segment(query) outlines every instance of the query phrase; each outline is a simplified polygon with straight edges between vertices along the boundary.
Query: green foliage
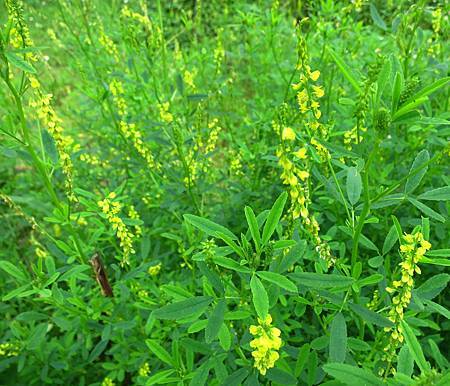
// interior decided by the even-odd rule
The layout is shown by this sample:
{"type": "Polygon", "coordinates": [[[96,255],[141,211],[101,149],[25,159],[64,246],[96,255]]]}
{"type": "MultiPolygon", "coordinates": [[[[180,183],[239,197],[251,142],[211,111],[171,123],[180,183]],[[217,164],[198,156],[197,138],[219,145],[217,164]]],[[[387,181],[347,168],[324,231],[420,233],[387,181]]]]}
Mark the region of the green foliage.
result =
{"type": "Polygon", "coordinates": [[[448,385],[450,377],[448,357],[450,306],[448,296],[450,180],[449,176],[448,5],[442,2],[320,1],[146,1],[59,0],[51,2],[7,0],[0,2],[0,309],[0,384],[11,385],[317,385],[448,385]]]}

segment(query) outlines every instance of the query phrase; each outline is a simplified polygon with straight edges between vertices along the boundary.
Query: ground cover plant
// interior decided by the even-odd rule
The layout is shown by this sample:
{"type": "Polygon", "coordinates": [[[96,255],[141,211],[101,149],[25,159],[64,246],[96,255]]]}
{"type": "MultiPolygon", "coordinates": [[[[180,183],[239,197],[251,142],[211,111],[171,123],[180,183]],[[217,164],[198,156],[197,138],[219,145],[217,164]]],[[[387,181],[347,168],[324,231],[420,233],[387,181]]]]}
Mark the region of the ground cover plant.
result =
{"type": "Polygon", "coordinates": [[[448,62],[448,1],[232,1],[4,0],[0,2],[0,308],[0,385],[161,385],[450,385],[449,358],[450,334],[448,285],[450,172],[448,62]]]}

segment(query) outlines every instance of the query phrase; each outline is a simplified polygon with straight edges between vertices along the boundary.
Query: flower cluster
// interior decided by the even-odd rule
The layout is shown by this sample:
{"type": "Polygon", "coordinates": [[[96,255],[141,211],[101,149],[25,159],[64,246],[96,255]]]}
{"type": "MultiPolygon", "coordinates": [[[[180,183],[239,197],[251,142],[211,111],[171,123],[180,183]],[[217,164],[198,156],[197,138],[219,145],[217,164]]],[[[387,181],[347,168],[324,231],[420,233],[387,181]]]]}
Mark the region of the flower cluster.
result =
{"type": "Polygon", "coordinates": [[[392,305],[389,312],[389,319],[394,323],[394,327],[386,327],[385,331],[391,333],[388,344],[384,349],[389,359],[394,353],[399,344],[403,342],[403,332],[400,323],[404,316],[404,311],[410,303],[412,290],[414,286],[414,281],[413,277],[415,273],[420,274],[421,272],[418,263],[427,251],[431,248],[431,244],[423,237],[422,233],[418,232],[414,234],[405,234],[403,237],[403,242],[400,247],[400,252],[402,259],[399,265],[401,269],[401,278],[392,282],[392,287],[387,287],[386,291],[391,294],[396,294],[392,300],[392,305]]]}
{"type": "MultiPolygon", "coordinates": [[[[7,0],[6,5],[8,12],[8,17],[12,22],[12,27],[10,31],[10,44],[15,48],[27,48],[33,46],[33,42],[30,35],[28,27],[24,19],[23,14],[23,6],[21,0],[7,0]]],[[[25,58],[30,61],[37,61],[37,56],[32,52],[25,52],[25,58]]]]}
{"type": "Polygon", "coordinates": [[[30,106],[35,109],[36,109],[38,117],[44,124],[46,128],[53,138],[55,142],[59,157],[59,161],[65,178],[64,182],[67,196],[72,201],[77,201],[76,197],[73,191],[73,164],[68,150],[73,143],[73,139],[64,133],[64,130],[61,124],[61,120],[57,115],[52,106],[53,94],[44,94],[41,89],[40,82],[33,76],[29,76],[29,81],[34,93],[34,100],[30,100],[30,106]]]}
{"type": "Polygon", "coordinates": [[[174,119],[172,114],[169,112],[170,104],[169,102],[165,102],[158,104],[158,106],[160,117],[164,123],[169,123],[173,122],[174,119]]]}
{"type": "Polygon", "coordinates": [[[100,29],[99,27],[99,40],[100,44],[104,47],[108,54],[112,56],[115,62],[118,63],[120,60],[119,52],[116,45],[112,39],[106,35],[103,27],[102,25],[100,29]]]}
{"type": "MultiPolygon", "coordinates": [[[[357,126],[354,126],[352,129],[345,131],[344,136],[344,143],[345,147],[349,150],[352,150],[352,145],[358,143],[358,139],[357,126]]],[[[360,136],[359,140],[362,141],[363,137],[362,139],[361,133],[367,132],[367,128],[361,126],[360,131],[360,136]]]]}
{"type": "Polygon", "coordinates": [[[148,274],[151,276],[157,276],[161,270],[162,266],[161,262],[156,265],[152,266],[148,268],[148,274]]]}
{"type": "MultiPolygon", "coordinates": [[[[303,226],[313,242],[319,255],[327,262],[328,266],[334,264],[335,259],[328,244],[319,236],[320,227],[315,217],[309,210],[310,198],[309,183],[310,171],[310,161],[308,155],[308,149],[305,145],[295,146],[297,136],[293,129],[285,126],[282,130],[278,124],[274,123],[274,129],[281,137],[281,143],[277,149],[278,164],[282,167],[281,179],[284,185],[287,185],[291,203],[289,210],[293,220],[300,218],[303,226]]],[[[322,145],[313,138],[310,144],[315,147],[319,153],[325,149],[322,145]]]]}
{"type": "MultiPolygon", "coordinates": [[[[139,214],[133,205],[132,204],[129,208],[128,213],[128,217],[133,220],[140,220],[140,218],[139,214]]],[[[135,233],[136,236],[139,237],[142,235],[142,227],[139,225],[134,225],[135,233]]]]}
{"type": "Polygon", "coordinates": [[[18,356],[19,354],[19,348],[17,344],[7,342],[5,343],[1,343],[0,346],[0,357],[9,357],[18,356]]]}
{"type": "Polygon", "coordinates": [[[143,377],[147,377],[150,372],[150,367],[148,363],[149,362],[145,362],[139,369],[138,374],[143,377]]]}
{"type": "Polygon", "coordinates": [[[148,147],[144,142],[142,138],[142,133],[137,128],[135,123],[129,123],[124,120],[127,114],[127,105],[124,96],[124,88],[122,82],[116,79],[113,79],[109,86],[111,92],[113,96],[113,100],[118,112],[120,118],[119,129],[124,138],[130,141],[137,152],[146,162],[150,169],[159,169],[160,165],[155,160],[152,153],[148,147]]]}
{"type": "Polygon", "coordinates": [[[129,230],[123,221],[118,215],[122,208],[122,206],[118,201],[113,201],[116,197],[116,193],[112,192],[104,199],[98,202],[98,206],[106,217],[108,221],[111,225],[117,236],[120,242],[120,246],[122,249],[123,256],[122,257],[122,265],[129,264],[129,259],[130,255],[135,253],[135,250],[133,248],[133,240],[134,236],[129,230]]]}
{"type": "Polygon", "coordinates": [[[111,378],[107,377],[102,381],[101,386],[115,386],[115,384],[112,380],[111,378]]]}
{"type": "Polygon", "coordinates": [[[255,361],[254,365],[262,375],[265,375],[267,370],[274,367],[275,362],[279,359],[279,355],[278,351],[282,345],[282,341],[280,337],[281,331],[277,328],[271,326],[272,320],[272,316],[268,315],[265,320],[258,319],[259,325],[251,325],[249,329],[250,333],[255,337],[250,343],[250,347],[254,349],[252,355],[255,361]]]}
{"type": "Polygon", "coordinates": [[[293,220],[300,218],[306,232],[315,244],[317,252],[327,263],[329,267],[334,264],[335,259],[328,244],[319,235],[320,228],[315,216],[309,211],[310,197],[309,182],[311,166],[311,162],[308,152],[315,151],[323,163],[331,158],[329,150],[320,142],[328,137],[328,128],[318,120],[322,117],[319,99],[325,95],[322,86],[316,84],[320,76],[320,70],[311,70],[305,38],[299,32],[298,41],[299,52],[298,57],[299,82],[293,85],[293,89],[297,92],[297,101],[302,118],[303,130],[297,134],[291,127],[275,123],[274,128],[281,138],[281,142],[277,149],[277,156],[282,170],[281,177],[283,184],[287,185],[291,201],[290,211],[293,220]]]}

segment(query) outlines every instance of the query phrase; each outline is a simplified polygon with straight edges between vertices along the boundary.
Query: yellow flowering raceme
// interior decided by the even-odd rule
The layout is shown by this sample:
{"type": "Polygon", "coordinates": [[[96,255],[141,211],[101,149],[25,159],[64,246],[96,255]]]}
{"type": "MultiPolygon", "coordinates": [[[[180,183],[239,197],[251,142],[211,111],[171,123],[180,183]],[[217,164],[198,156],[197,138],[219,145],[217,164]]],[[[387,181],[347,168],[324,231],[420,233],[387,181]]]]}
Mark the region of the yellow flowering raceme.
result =
{"type": "Polygon", "coordinates": [[[117,201],[113,201],[116,197],[116,193],[111,192],[106,198],[98,202],[98,206],[106,217],[112,228],[116,233],[116,235],[119,240],[122,251],[122,259],[121,264],[123,265],[130,264],[129,259],[130,255],[135,253],[135,250],[133,248],[133,241],[134,235],[129,230],[123,221],[118,215],[122,208],[121,204],[117,201]]]}
{"type": "Polygon", "coordinates": [[[52,106],[53,94],[44,94],[41,89],[39,81],[33,76],[29,76],[29,80],[34,94],[34,99],[30,102],[30,106],[36,110],[39,119],[42,121],[46,128],[53,138],[57,149],[62,171],[65,177],[65,181],[64,182],[67,195],[71,201],[77,201],[75,194],[73,192],[73,164],[68,150],[73,143],[73,139],[70,137],[64,134],[64,130],[61,124],[62,122],[56,113],[52,106]]]}
{"type": "Polygon", "coordinates": [[[119,125],[119,129],[124,138],[130,141],[137,153],[144,159],[151,170],[160,168],[160,164],[156,162],[150,149],[144,142],[142,138],[142,134],[138,129],[135,123],[130,123],[126,122],[126,116],[128,113],[128,108],[124,96],[125,94],[122,82],[114,78],[109,85],[110,90],[113,97],[113,102],[117,109],[118,114],[120,118],[119,125]]]}
{"type": "Polygon", "coordinates": [[[251,325],[249,329],[250,333],[255,337],[250,343],[250,346],[253,350],[252,355],[254,359],[254,365],[262,375],[265,375],[268,369],[274,367],[275,362],[279,359],[279,355],[278,351],[282,345],[282,341],[280,337],[281,331],[277,328],[271,326],[272,320],[272,316],[268,315],[265,320],[258,319],[258,325],[251,325]]]}
{"type": "Polygon", "coordinates": [[[431,244],[423,237],[422,233],[418,232],[414,234],[405,234],[403,237],[403,242],[400,247],[400,253],[403,260],[399,263],[400,269],[400,278],[393,281],[392,286],[386,288],[387,293],[396,294],[392,299],[392,304],[389,313],[389,319],[394,323],[394,327],[386,327],[385,332],[390,333],[389,342],[385,348],[386,355],[385,359],[389,360],[394,355],[397,348],[404,340],[402,328],[400,323],[404,316],[404,311],[408,306],[410,302],[414,285],[414,274],[420,274],[421,270],[418,264],[420,260],[431,247],[431,244]]]}

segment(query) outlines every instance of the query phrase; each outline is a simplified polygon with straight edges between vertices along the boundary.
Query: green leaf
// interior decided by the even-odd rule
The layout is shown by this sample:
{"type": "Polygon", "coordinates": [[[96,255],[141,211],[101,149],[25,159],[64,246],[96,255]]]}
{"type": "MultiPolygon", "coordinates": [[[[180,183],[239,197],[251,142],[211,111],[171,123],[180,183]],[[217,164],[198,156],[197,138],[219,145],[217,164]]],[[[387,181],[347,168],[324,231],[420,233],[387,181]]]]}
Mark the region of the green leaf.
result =
{"type": "Polygon", "coordinates": [[[445,222],[445,218],[441,215],[426,205],[416,200],[411,197],[408,197],[408,201],[426,215],[438,221],[443,223],[445,222]]]}
{"type": "Polygon", "coordinates": [[[437,303],[434,302],[430,300],[425,300],[424,303],[428,306],[427,311],[431,310],[440,314],[446,318],[450,320],[450,311],[446,308],[437,303]]]}
{"type": "Polygon", "coordinates": [[[422,179],[428,170],[428,166],[422,167],[429,162],[430,158],[428,151],[424,149],[420,152],[418,154],[415,158],[409,172],[410,176],[406,181],[404,193],[408,194],[412,193],[419,185],[422,179]],[[411,175],[414,171],[416,174],[411,175]],[[421,171],[415,172],[419,169],[421,171]]]}
{"type": "Polygon", "coordinates": [[[24,282],[28,280],[26,276],[21,269],[20,269],[15,265],[5,260],[0,260],[0,269],[1,269],[21,282],[24,282]]]}
{"type": "Polygon", "coordinates": [[[427,86],[420,90],[409,98],[405,103],[410,103],[413,101],[427,96],[441,88],[445,86],[450,81],[450,77],[446,77],[440,79],[428,86],[427,86]]]}
{"type": "Polygon", "coordinates": [[[357,315],[361,316],[366,322],[374,324],[381,327],[392,327],[393,323],[387,318],[359,304],[352,303],[348,303],[349,308],[357,315]]]}
{"type": "Polygon", "coordinates": [[[401,323],[405,340],[410,352],[416,363],[419,367],[422,373],[430,370],[430,367],[424,356],[422,349],[416,337],[411,329],[404,319],[401,323]]]}
{"type": "Polygon", "coordinates": [[[368,285],[373,285],[378,283],[383,280],[383,275],[379,274],[374,274],[362,279],[361,279],[357,281],[358,286],[361,288],[368,285]]]}
{"type": "Polygon", "coordinates": [[[428,100],[428,97],[423,97],[404,105],[399,109],[398,109],[392,117],[392,121],[398,121],[400,117],[401,117],[414,110],[419,106],[424,103],[428,100]]]}
{"type": "Polygon", "coordinates": [[[370,3],[370,11],[371,17],[375,24],[376,25],[380,28],[385,31],[387,30],[386,24],[379,14],[379,13],[376,7],[373,3],[370,3]]]}
{"type": "Polygon", "coordinates": [[[33,331],[30,336],[27,344],[27,348],[31,350],[34,350],[39,348],[43,342],[46,334],[47,333],[48,325],[47,323],[43,323],[34,327],[33,331]]]}
{"type": "Polygon", "coordinates": [[[306,272],[296,272],[291,275],[300,285],[308,287],[317,288],[345,287],[351,286],[354,282],[354,278],[335,274],[326,274],[306,272]]]}
{"type": "Polygon", "coordinates": [[[54,139],[47,130],[43,129],[41,134],[42,140],[43,145],[45,153],[49,156],[53,164],[56,165],[58,161],[58,153],[54,139]]]}
{"type": "Polygon", "coordinates": [[[392,99],[391,112],[393,115],[396,111],[398,106],[399,99],[403,85],[403,80],[402,76],[400,72],[397,72],[395,76],[394,81],[392,93],[392,99]]]}
{"type": "Polygon", "coordinates": [[[92,350],[89,355],[88,360],[89,363],[93,362],[94,360],[98,358],[105,349],[106,348],[109,341],[110,340],[101,340],[101,341],[97,343],[97,344],[92,350]]]}
{"type": "Polygon", "coordinates": [[[76,265],[71,268],[59,277],[58,282],[65,281],[66,281],[73,277],[77,277],[83,272],[92,268],[90,266],[86,264],[81,264],[83,265],[76,265]]]}
{"type": "Polygon", "coordinates": [[[217,237],[217,233],[221,233],[227,236],[233,240],[238,238],[229,230],[225,227],[214,222],[195,215],[189,214],[184,215],[185,220],[191,224],[195,227],[202,231],[207,235],[217,237]]]}
{"type": "Polygon", "coordinates": [[[310,350],[310,345],[306,342],[299,350],[296,362],[295,370],[294,375],[298,378],[302,372],[307,362],[310,350]]]}
{"type": "Polygon", "coordinates": [[[332,362],[343,363],[345,359],[347,351],[347,329],[345,319],[342,313],[338,313],[333,319],[331,325],[330,332],[329,355],[329,361],[332,362]]]}
{"type": "Polygon", "coordinates": [[[161,384],[166,383],[168,382],[163,382],[171,375],[175,372],[175,370],[169,369],[170,370],[166,370],[160,371],[153,375],[148,378],[145,384],[146,386],[150,386],[156,384],[161,384]]]}
{"type": "Polygon", "coordinates": [[[390,60],[386,60],[378,76],[377,85],[377,92],[376,97],[377,105],[378,105],[384,90],[389,79],[391,74],[391,62],[390,60]]]}
{"type": "Polygon", "coordinates": [[[284,276],[278,273],[261,271],[262,272],[256,272],[258,276],[262,279],[274,284],[288,291],[296,293],[298,292],[297,286],[294,283],[284,276]]]}
{"type": "Polygon", "coordinates": [[[175,364],[173,360],[171,355],[158,343],[154,340],[148,339],[145,342],[146,344],[153,354],[163,362],[175,368],[175,364]]]}
{"type": "Polygon", "coordinates": [[[172,303],[164,306],[152,312],[156,318],[163,319],[168,319],[172,320],[183,319],[193,314],[197,313],[206,309],[213,299],[211,296],[199,296],[172,303]]]}
{"type": "Polygon", "coordinates": [[[260,280],[256,276],[252,276],[250,283],[251,290],[253,303],[258,316],[260,319],[264,320],[268,314],[269,308],[269,302],[267,293],[263,285],[260,280]]]}
{"type": "Polygon", "coordinates": [[[445,201],[450,201],[450,186],[446,186],[428,191],[418,196],[418,198],[424,200],[445,201]]]}
{"type": "Polygon", "coordinates": [[[231,346],[232,341],[232,337],[228,328],[226,324],[222,323],[221,327],[220,327],[218,336],[220,345],[224,351],[229,351],[231,346]]]}
{"type": "Polygon", "coordinates": [[[438,258],[431,259],[426,257],[422,257],[420,260],[421,263],[437,265],[444,266],[450,266],[450,260],[446,259],[438,258]]]}
{"type": "Polygon", "coordinates": [[[404,345],[400,350],[398,355],[397,372],[403,373],[409,377],[411,377],[413,372],[414,366],[414,360],[411,354],[407,345],[404,345]]]}
{"type": "Polygon", "coordinates": [[[205,385],[209,374],[210,369],[213,365],[213,362],[210,360],[201,365],[194,373],[194,375],[190,383],[188,384],[191,386],[201,386],[205,385]]]}
{"type": "Polygon", "coordinates": [[[233,239],[224,234],[220,232],[216,232],[215,236],[223,240],[227,245],[231,247],[231,248],[236,254],[242,258],[245,258],[245,254],[243,249],[234,242],[233,239]]]}
{"type": "Polygon", "coordinates": [[[360,94],[362,93],[361,87],[359,86],[360,82],[359,78],[355,72],[344,62],[340,55],[339,55],[332,49],[328,46],[326,46],[326,48],[329,53],[346,79],[347,79],[356,91],[360,94]]]}
{"type": "Polygon", "coordinates": [[[205,331],[205,339],[207,343],[211,343],[214,339],[215,340],[218,334],[223,322],[226,309],[226,303],[225,299],[220,299],[210,316],[205,331]]]}
{"type": "Polygon", "coordinates": [[[259,253],[261,246],[261,238],[259,230],[259,228],[256,217],[251,207],[247,206],[244,209],[245,214],[246,218],[252,237],[253,240],[255,244],[256,250],[259,253]]]}
{"type": "Polygon", "coordinates": [[[244,368],[241,368],[231,374],[227,377],[225,378],[221,384],[223,386],[237,386],[242,385],[242,381],[248,376],[248,370],[244,368]]]}
{"type": "Polygon", "coordinates": [[[29,63],[19,56],[9,51],[4,52],[4,53],[9,63],[16,67],[25,72],[34,74],[36,73],[36,69],[29,63]]]}
{"type": "Polygon", "coordinates": [[[423,300],[431,300],[441,293],[447,286],[450,279],[450,275],[445,273],[440,273],[442,274],[435,275],[426,280],[421,286],[414,290],[413,289],[413,294],[420,297],[422,301],[423,300]]]}
{"type": "Polygon", "coordinates": [[[447,359],[444,357],[440,351],[438,346],[435,341],[430,338],[428,341],[431,351],[431,353],[436,362],[442,370],[449,367],[449,363],[447,359]]]}
{"type": "Polygon", "coordinates": [[[275,230],[278,224],[282,214],[287,198],[287,193],[283,192],[277,199],[273,205],[269,213],[266,221],[264,225],[262,237],[262,244],[264,245],[268,242],[275,230]]]}
{"type": "Polygon", "coordinates": [[[398,236],[395,225],[392,225],[384,242],[382,250],[383,255],[387,254],[392,248],[398,240],[398,236]]]}
{"type": "Polygon", "coordinates": [[[297,379],[287,372],[278,368],[270,368],[266,374],[266,378],[275,383],[281,385],[297,385],[297,379]]]}
{"type": "Polygon", "coordinates": [[[384,384],[381,380],[368,370],[350,365],[341,363],[331,363],[323,366],[323,370],[338,380],[349,386],[359,385],[372,386],[383,386],[384,384]]]}
{"type": "Polygon", "coordinates": [[[401,225],[400,223],[395,215],[391,215],[391,218],[394,224],[397,234],[397,239],[398,239],[400,244],[402,244],[402,236],[403,238],[401,225]]]}
{"type": "Polygon", "coordinates": [[[2,297],[2,301],[5,302],[18,296],[26,292],[30,286],[30,284],[29,283],[13,290],[2,297]]]}
{"type": "Polygon", "coordinates": [[[239,263],[232,259],[226,257],[220,256],[214,256],[213,259],[214,263],[225,268],[233,270],[238,272],[245,273],[252,273],[251,269],[245,266],[241,266],[239,263]]]}
{"type": "Polygon", "coordinates": [[[347,175],[346,184],[347,194],[349,201],[352,206],[356,204],[361,196],[362,188],[362,183],[361,176],[356,167],[349,167],[347,170],[347,175]]]}

